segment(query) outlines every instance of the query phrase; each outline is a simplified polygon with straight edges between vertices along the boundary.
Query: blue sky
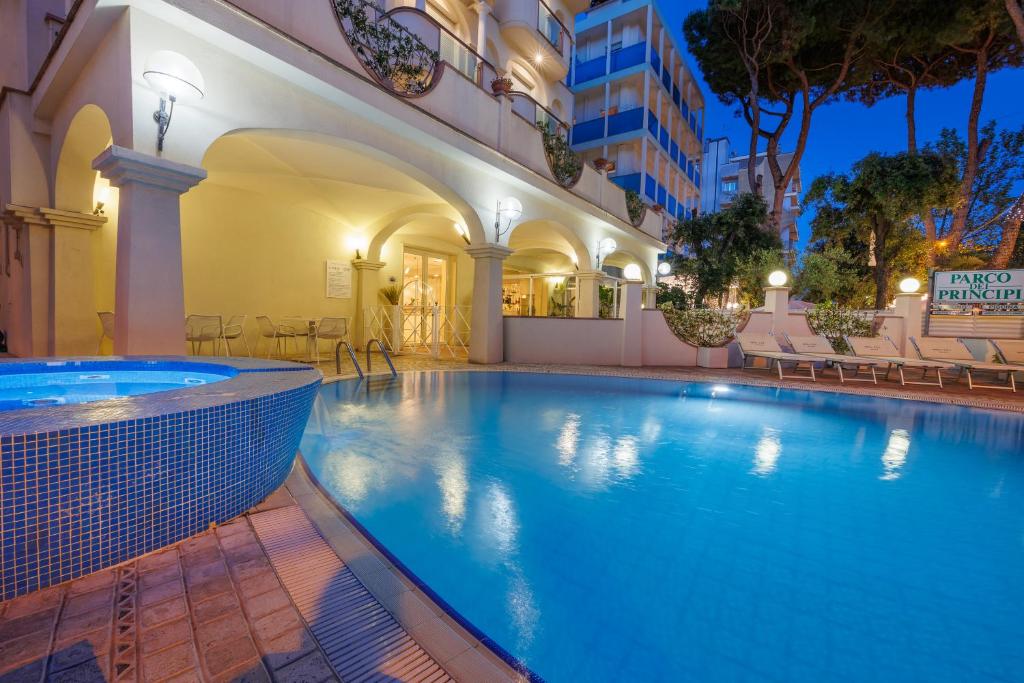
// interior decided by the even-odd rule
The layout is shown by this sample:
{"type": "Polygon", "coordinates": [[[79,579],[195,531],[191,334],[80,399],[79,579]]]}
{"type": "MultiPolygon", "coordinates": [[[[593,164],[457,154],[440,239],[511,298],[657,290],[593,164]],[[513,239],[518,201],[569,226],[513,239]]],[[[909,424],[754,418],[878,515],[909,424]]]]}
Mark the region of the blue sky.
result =
{"type": "MultiPolygon", "coordinates": [[[[838,102],[819,109],[814,114],[807,148],[801,163],[805,189],[815,177],[833,171],[844,172],[856,161],[872,151],[893,153],[906,149],[905,100],[901,97],[890,99],[869,108],[854,103],[838,102]]],[[[917,104],[917,134],[919,146],[935,139],[943,127],[965,129],[974,81],[967,81],[949,89],[920,93],[917,104]]],[[[994,118],[1002,128],[1018,128],[1024,124],[1024,69],[1007,69],[989,76],[982,114],[982,123],[994,118]]],[[[706,102],[705,133],[707,137],[729,137],[733,146],[742,149],[748,144],[749,127],[713,95],[704,83],[695,59],[687,54],[688,64],[701,80],[706,102]]],[[[688,13],[706,6],[705,0],[659,0],[662,13],[672,29],[679,44],[684,47],[681,24],[688,13]]],[[[800,248],[804,246],[810,234],[809,215],[805,213],[800,220],[800,248]]],[[[784,151],[792,148],[798,124],[794,120],[784,140],[784,151]]]]}

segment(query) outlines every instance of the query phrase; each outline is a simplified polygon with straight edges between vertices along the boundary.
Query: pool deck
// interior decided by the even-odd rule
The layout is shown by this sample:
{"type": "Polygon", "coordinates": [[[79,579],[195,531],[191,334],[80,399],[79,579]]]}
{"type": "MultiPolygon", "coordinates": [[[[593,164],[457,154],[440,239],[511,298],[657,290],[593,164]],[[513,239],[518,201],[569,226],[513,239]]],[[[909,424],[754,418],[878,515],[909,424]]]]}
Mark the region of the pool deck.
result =
{"type": "MultiPolygon", "coordinates": [[[[170,547],[94,574],[0,604],[0,683],[52,681],[363,681],[515,681],[524,677],[457,622],[386,558],[313,484],[300,461],[284,486],[243,516],[170,547]]],[[[399,371],[467,370],[571,373],[733,383],[885,396],[1024,412],[1024,394],[992,389],[969,391],[964,383],[948,383],[946,388],[855,382],[842,385],[830,375],[817,382],[775,379],[764,371],[516,365],[474,366],[459,360],[438,361],[422,356],[401,356],[395,359],[399,371]]],[[[355,376],[334,375],[326,362],[320,367],[329,380],[355,376]]]]}

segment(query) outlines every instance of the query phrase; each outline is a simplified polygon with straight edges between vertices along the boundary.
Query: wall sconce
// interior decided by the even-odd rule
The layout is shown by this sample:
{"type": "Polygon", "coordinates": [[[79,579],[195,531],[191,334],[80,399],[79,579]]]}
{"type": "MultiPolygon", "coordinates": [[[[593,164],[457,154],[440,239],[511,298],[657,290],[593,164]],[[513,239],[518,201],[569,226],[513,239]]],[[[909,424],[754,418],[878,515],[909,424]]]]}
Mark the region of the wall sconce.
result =
{"type": "Polygon", "coordinates": [[[625,279],[632,281],[642,280],[643,276],[642,271],[639,265],[635,263],[628,263],[623,270],[623,275],[625,279]]]}
{"type": "Polygon", "coordinates": [[[497,204],[495,223],[495,242],[499,242],[502,235],[506,234],[511,228],[513,222],[519,218],[522,214],[522,205],[520,201],[512,196],[499,200],[497,204]],[[503,218],[508,223],[503,231],[501,227],[503,218]]]}
{"type": "Polygon", "coordinates": [[[612,238],[608,237],[603,239],[598,243],[597,256],[597,269],[600,270],[603,262],[606,257],[617,250],[617,242],[612,238]]]}
{"type": "Polygon", "coordinates": [[[367,242],[365,237],[361,234],[348,234],[345,239],[345,243],[347,247],[355,251],[355,255],[356,259],[362,259],[361,250],[367,249],[367,242]]]}
{"type": "Polygon", "coordinates": [[[104,215],[104,205],[109,201],[110,187],[105,185],[97,189],[95,193],[95,207],[92,215],[104,215]]]}
{"type": "Polygon", "coordinates": [[[160,93],[160,108],[152,115],[158,126],[157,150],[162,152],[164,139],[171,122],[175,102],[179,99],[203,99],[205,86],[203,78],[197,67],[183,55],[167,50],[161,50],[151,54],[145,64],[143,76],[147,83],[160,93]]]}
{"type": "Polygon", "coordinates": [[[471,244],[471,241],[468,235],[468,231],[466,227],[456,221],[453,225],[456,232],[460,235],[467,245],[471,244]]]}
{"type": "Polygon", "coordinates": [[[657,267],[657,273],[662,276],[666,276],[670,274],[672,270],[671,264],[667,261],[661,261],[657,267]]]}

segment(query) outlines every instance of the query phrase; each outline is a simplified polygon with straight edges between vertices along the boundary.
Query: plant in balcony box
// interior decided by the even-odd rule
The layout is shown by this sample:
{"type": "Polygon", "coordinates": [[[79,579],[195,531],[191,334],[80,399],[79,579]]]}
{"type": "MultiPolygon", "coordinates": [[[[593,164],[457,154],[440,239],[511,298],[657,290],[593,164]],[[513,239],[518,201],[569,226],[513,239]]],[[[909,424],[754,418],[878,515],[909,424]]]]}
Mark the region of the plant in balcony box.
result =
{"type": "Polygon", "coordinates": [[[697,359],[698,366],[709,368],[728,368],[728,353],[727,344],[734,338],[737,327],[746,319],[747,310],[732,311],[723,309],[698,308],[687,310],[677,310],[672,304],[667,302],[659,306],[669,327],[678,338],[690,345],[698,348],[697,359]]]}
{"type": "Polygon", "coordinates": [[[496,95],[508,94],[512,91],[513,83],[511,79],[507,77],[503,77],[499,76],[491,81],[491,85],[492,93],[496,95]]]}
{"type": "Polygon", "coordinates": [[[646,205],[638,192],[631,189],[626,189],[625,195],[627,211],[631,222],[634,226],[638,226],[643,222],[646,212],[646,205]]]}
{"type": "Polygon", "coordinates": [[[580,155],[573,151],[565,135],[549,123],[545,125],[537,125],[541,132],[544,150],[552,175],[559,184],[567,188],[574,186],[580,178],[583,168],[583,161],[580,155]]]}
{"type": "Polygon", "coordinates": [[[609,160],[603,157],[598,157],[600,158],[595,159],[593,163],[594,168],[598,171],[603,171],[607,170],[610,163],[609,160]]]}

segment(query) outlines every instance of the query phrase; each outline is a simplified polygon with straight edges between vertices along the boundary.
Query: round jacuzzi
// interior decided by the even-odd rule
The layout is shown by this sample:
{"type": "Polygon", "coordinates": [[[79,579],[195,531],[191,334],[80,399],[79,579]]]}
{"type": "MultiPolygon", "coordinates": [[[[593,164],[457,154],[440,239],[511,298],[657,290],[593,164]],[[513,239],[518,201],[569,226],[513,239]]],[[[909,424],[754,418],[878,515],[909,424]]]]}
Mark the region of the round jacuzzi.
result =
{"type": "Polygon", "coordinates": [[[283,483],[288,475],[322,375],[310,366],[269,360],[212,358],[145,357],[126,359],[58,359],[0,361],[0,553],[0,601],[97,571],[176,542],[246,511],[283,483]]]}

